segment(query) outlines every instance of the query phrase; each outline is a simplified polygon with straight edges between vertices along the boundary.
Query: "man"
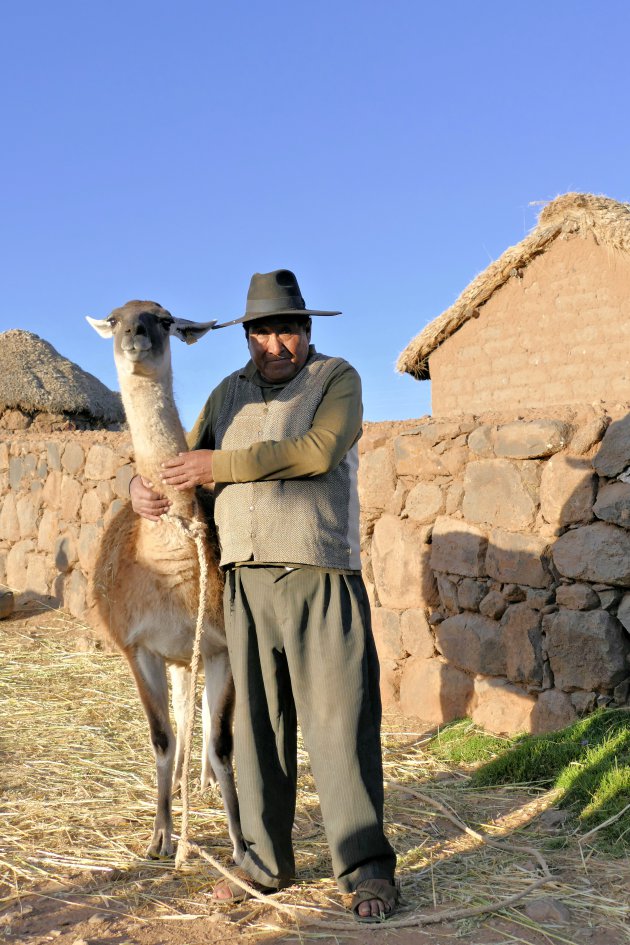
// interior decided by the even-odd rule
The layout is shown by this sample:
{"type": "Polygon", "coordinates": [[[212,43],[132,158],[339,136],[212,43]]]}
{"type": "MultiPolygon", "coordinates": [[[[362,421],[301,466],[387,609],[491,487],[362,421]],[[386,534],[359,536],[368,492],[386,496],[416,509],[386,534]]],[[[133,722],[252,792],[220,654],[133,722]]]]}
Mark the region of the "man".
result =
{"type": "MultiPolygon", "coordinates": [[[[166,462],[162,481],[180,488],[215,484],[215,516],[221,548],[221,565],[226,569],[225,604],[227,639],[236,689],[235,751],[243,832],[248,848],[240,864],[246,878],[268,893],[290,884],[296,872],[291,837],[296,801],[298,719],[319,794],[335,875],[342,891],[354,893],[352,908],[358,919],[369,922],[392,913],[399,898],[394,878],[395,856],[383,832],[383,794],[380,731],[381,712],[378,663],[370,626],[369,605],[360,572],[358,501],[356,475],[362,419],[360,378],[346,361],[319,354],[310,344],[311,317],[341,314],[307,309],[293,272],[282,270],[252,276],[245,315],[221,326],[243,323],[251,360],[215,388],[199,417],[189,440],[192,450],[166,462]]],[[[138,513],[156,519],[169,505],[136,477],[131,488],[133,506],[138,513]]],[[[214,888],[214,899],[228,901],[242,898],[242,890],[224,879],[214,888]]]]}

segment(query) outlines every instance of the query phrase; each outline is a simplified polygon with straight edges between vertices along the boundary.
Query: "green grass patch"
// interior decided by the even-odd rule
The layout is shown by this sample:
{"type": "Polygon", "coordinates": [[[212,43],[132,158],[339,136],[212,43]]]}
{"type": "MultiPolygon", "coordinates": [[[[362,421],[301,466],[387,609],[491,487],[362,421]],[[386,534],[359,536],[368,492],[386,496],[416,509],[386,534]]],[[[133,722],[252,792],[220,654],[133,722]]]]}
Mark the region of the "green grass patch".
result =
{"type": "MultiPolygon", "coordinates": [[[[586,832],[619,813],[630,801],[630,713],[623,709],[598,711],[562,730],[544,735],[521,736],[504,752],[478,769],[472,776],[472,785],[481,786],[520,783],[548,785],[560,789],[562,793],[559,802],[572,810],[586,832]]],[[[626,855],[630,849],[630,811],[626,811],[624,815],[596,835],[593,841],[613,855],[626,855]]]]}
{"type": "Polygon", "coordinates": [[[442,761],[458,765],[475,765],[486,762],[502,753],[513,744],[513,739],[489,734],[485,732],[468,719],[462,719],[446,724],[429,743],[428,748],[433,756],[442,761]]]}

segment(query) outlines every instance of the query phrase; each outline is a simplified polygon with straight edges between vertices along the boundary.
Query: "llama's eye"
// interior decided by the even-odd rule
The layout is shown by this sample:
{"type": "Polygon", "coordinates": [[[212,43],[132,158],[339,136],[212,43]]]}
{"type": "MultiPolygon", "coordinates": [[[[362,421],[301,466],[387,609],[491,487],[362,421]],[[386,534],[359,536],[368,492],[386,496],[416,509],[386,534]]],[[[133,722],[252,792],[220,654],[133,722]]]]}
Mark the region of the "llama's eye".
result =
{"type": "Polygon", "coordinates": [[[113,329],[117,324],[118,322],[116,318],[112,317],[107,318],[107,322],[113,329]]]}
{"type": "Polygon", "coordinates": [[[169,331],[174,321],[172,318],[162,318],[161,320],[160,318],[160,323],[165,330],[169,331]]]}

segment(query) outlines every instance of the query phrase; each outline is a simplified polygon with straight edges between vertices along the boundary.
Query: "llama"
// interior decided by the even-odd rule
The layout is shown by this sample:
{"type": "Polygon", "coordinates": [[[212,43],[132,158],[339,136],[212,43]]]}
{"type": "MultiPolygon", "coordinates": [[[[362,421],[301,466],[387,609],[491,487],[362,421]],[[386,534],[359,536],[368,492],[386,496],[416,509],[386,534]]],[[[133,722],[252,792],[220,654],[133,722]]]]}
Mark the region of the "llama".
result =
{"type": "MultiPolygon", "coordinates": [[[[129,662],[149,724],[157,771],[157,808],[152,839],[147,852],[152,858],[172,855],[172,795],[181,782],[191,674],[190,669],[198,606],[200,569],[195,541],[182,528],[182,524],[203,518],[195,490],[181,491],[161,485],[159,490],[173,502],[168,513],[154,523],[135,514],[128,502],[112,520],[104,535],[90,584],[92,617],[116,643],[129,662]],[[167,667],[170,675],[176,738],[169,721],[167,667]]],[[[114,339],[114,354],[124,406],[134,446],[137,471],[151,483],[160,483],[161,462],[188,448],[173,396],[170,335],[192,344],[213,327],[214,322],[198,323],[176,318],[155,302],[130,301],[103,320],[87,319],[102,337],[114,339]]],[[[202,788],[218,782],[227,816],[234,858],[237,862],[244,850],[231,757],[234,689],[228,658],[222,608],[222,584],[214,528],[205,533],[208,563],[207,602],[200,646],[204,669],[202,788]]]]}

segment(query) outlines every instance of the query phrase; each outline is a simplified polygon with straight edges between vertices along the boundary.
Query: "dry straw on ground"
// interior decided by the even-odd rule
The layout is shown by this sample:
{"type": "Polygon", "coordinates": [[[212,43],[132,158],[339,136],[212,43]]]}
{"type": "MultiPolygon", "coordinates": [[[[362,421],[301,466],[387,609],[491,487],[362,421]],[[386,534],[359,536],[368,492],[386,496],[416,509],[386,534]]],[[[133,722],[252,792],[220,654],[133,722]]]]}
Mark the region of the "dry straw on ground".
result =
{"type": "MultiPolygon", "coordinates": [[[[92,650],[75,622],[51,611],[29,619],[0,624],[0,712],[2,720],[2,806],[0,810],[0,910],[48,897],[87,902],[100,913],[122,913],[151,922],[178,921],[235,908],[213,904],[207,895],[217,877],[200,858],[191,858],[179,873],[170,862],[148,862],[144,857],[154,813],[153,762],[135,688],[120,657],[92,650]]],[[[410,731],[401,719],[387,719],[384,739],[387,830],[398,852],[405,906],[387,928],[414,927],[439,910],[485,910],[491,902],[502,901],[514,928],[532,929],[535,924],[507,900],[526,893],[538,879],[546,884],[533,896],[552,896],[568,905],[576,928],[606,926],[616,942],[630,941],[628,896],[630,863],[608,860],[575,837],[542,827],[536,817],[555,800],[552,794],[530,784],[472,790],[466,768],[440,763],[428,748],[428,737],[410,731]],[[504,845],[489,845],[455,824],[453,813],[469,826],[504,845]],[[548,878],[535,855],[514,847],[535,847],[552,869],[548,878]]],[[[330,864],[314,785],[305,756],[301,755],[296,841],[301,882],[266,903],[251,903],[237,920],[260,939],[299,928],[302,941],[355,931],[330,875],[330,864]]],[[[217,796],[192,789],[189,837],[229,867],[229,842],[224,814],[217,796]]],[[[547,930],[548,942],[579,942],[567,929],[547,930]]],[[[192,778],[198,778],[199,745],[195,746],[192,778]]],[[[458,924],[462,936],[475,918],[458,924]]]]}

